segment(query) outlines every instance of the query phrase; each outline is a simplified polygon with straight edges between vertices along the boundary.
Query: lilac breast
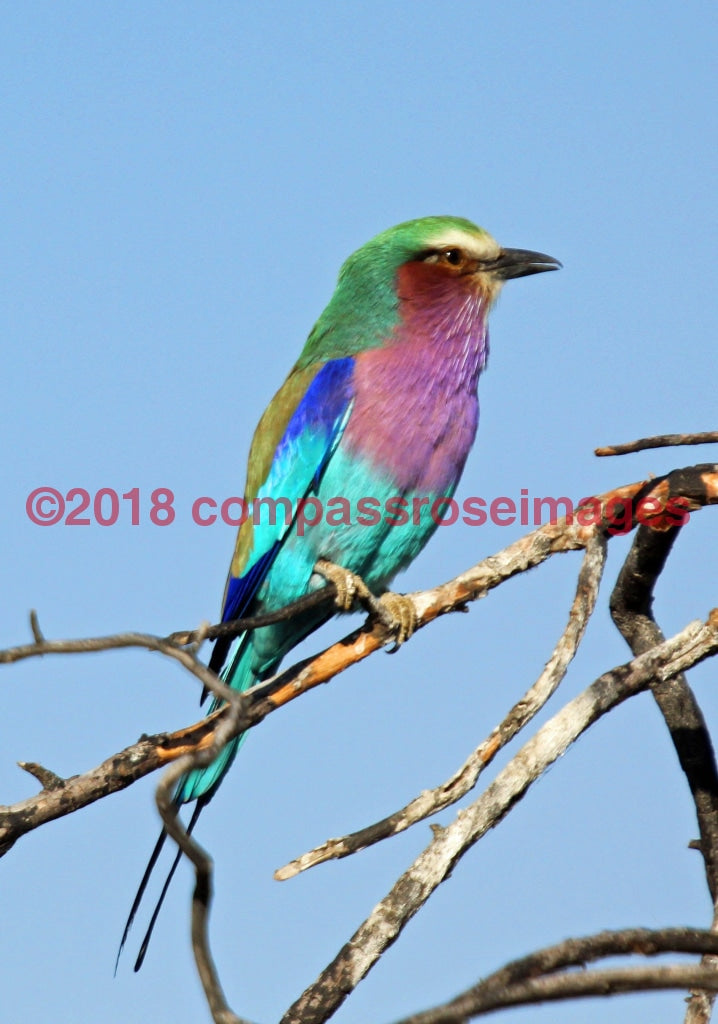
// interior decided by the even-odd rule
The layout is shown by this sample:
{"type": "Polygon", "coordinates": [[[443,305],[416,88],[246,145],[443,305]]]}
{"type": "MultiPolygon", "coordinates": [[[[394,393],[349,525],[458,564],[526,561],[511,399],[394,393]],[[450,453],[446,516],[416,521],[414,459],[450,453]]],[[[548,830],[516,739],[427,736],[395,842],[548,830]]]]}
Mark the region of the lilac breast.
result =
{"type": "Polygon", "coordinates": [[[376,472],[389,477],[399,490],[443,494],[455,487],[476,434],[478,415],[477,381],[489,351],[485,303],[475,289],[457,289],[455,285],[426,303],[418,300],[401,302],[401,321],[384,348],[365,351],[356,356],[353,382],[354,406],[343,441],[354,455],[368,459],[376,472]]]}

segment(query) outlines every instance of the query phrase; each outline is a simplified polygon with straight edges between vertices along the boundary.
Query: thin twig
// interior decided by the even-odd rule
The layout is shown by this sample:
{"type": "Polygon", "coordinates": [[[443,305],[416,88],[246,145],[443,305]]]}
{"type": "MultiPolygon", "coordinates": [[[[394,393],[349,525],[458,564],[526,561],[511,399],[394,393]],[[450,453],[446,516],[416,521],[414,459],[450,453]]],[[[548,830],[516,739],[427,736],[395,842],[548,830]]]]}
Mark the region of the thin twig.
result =
{"type": "Polygon", "coordinates": [[[50,770],[34,762],[29,762],[22,761],[17,762],[19,767],[30,774],[40,782],[43,790],[48,791],[58,790],[64,787],[66,780],[50,770]]]}
{"type": "Polygon", "coordinates": [[[169,642],[182,646],[188,645],[204,639],[233,638],[245,633],[270,625],[289,620],[310,609],[333,604],[336,598],[336,586],[329,582],[325,586],[304,596],[277,610],[256,615],[232,620],[206,627],[202,630],[182,630],[171,633],[165,639],[169,642]]]}
{"type": "Polygon", "coordinates": [[[658,435],[641,439],[631,442],[608,446],[602,446],[595,449],[594,454],[599,457],[623,455],[649,449],[673,446],[684,446],[718,442],[718,431],[694,433],[658,435]]]}
{"type": "MultiPolygon", "coordinates": [[[[208,625],[198,630],[182,630],[171,633],[165,639],[170,642],[183,646],[217,638],[234,638],[244,633],[256,630],[263,627],[292,619],[309,610],[324,606],[330,606],[336,603],[338,592],[336,582],[322,570],[336,570],[351,579],[352,575],[324,559],[319,559],[315,570],[327,581],[320,589],[315,590],[276,610],[232,620],[214,625],[208,625]]],[[[356,605],[362,607],[386,626],[392,625],[384,606],[364,587],[357,586],[354,596],[356,605]]]]}
{"type": "Polygon", "coordinates": [[[36,643],[41,644],[44,640],[42,632],[40,628],[37,613],[35,609],[30,610],[30,624],[32,633],[36,643]]]}
{"type": "Polygon", "coordinates": [[[116,634],[96,637],[61,640],[47,640],[43,637],[35,642],[0,650],[0,664],[8,664],[34,657],[64,654],[81,654],[118,649],[133,648],[145,649],[159,653],[177,660],[210,690],[216,682],[217,676],[195,657],[192,652],[172,641],[152,634],[135,632],[116,634]]]}

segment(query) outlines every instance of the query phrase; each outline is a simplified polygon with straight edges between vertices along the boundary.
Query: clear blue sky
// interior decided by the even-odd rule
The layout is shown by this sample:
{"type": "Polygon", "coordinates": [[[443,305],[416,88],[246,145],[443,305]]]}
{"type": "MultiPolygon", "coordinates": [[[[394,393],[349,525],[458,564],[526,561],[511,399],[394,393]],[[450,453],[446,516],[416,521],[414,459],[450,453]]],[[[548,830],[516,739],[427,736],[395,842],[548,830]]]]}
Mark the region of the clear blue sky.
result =
{"type": "MultiPolygon", "coordinates": [[[[199,528],[188,517],[192,498],[241,491],[250,432],[329,296],[340,261],[377,231],[410,217],[449,212],[479,221],[506,245],[539,249],[563,260],[562,272],[508,284],[492,322],[492,358],[481,385],[482,426],[459,495],[586,494],[713,456],[710,448],[596,461],[593,446],[658,432],[716,429],[716,7],[708,3],[372,3],[361,4],[5,3],[0,41],[3,271],[0,277],[3,358],[2,645],[24,641],[31,606],[50,638],[136,628],[161,633],[216,617],[233,540],[231,527],[199,528]],[[126,510],[115,527],[35,527],[25,516],[25,496],[39,486],[174,490],[179,515],[171,527],[131,526],[126,510]]],[[[565,622],[580,557],[567,555],[505,586],[470,611],[423,631],[395,657],[378,656],[267,721],[252,737],[198,830],[217,867],[212,939],[229,1000],[238,1012],[262,1023],[277,1019],[431,837],[427,824],[370,852],[279,885],[272,870],[324,838],[367,824],[448,776],[538,674],[565,622]]],[[[710,908],[698,855],[686,848],[696,832],[691,802],[652,698],[642,695],[598,724],[535,788],[504,825],[472,851],[336,1018],[342,1024],[383,1022],[448,997],[510,958],[568,936],[623,925],[709,924],[710,908]]],[[[13,1021],[193,1022],[207,1018],[187,940],[189,870],[176,879],[142,974],[131,974],[132,943],[115,981],[111,973],[122,924],[158,827],[151,779],[27,837],[0,862],[3,1014],[13,1021]]],[[[3,671],[0,699],[0,801],[11,804],[37,789],[14,762],[35,759],[64,776],[83,771],[146,732],[178,727],[198,717],[196,683],[156,656],[127,652],[23,664],[3,671]]],[[[715,521],[707,510],[684,533],[657,592],[656,614],[668,634],[716,604],[715,521]]],[[[411,590],[441,581],[522,535],[522,527],[441,530],[398,586],[411,590]]],[[[595,622],[553,708],[628,654],[605,608],[628,541],[615,540],[595,622]]],[[[512,1013],[511,1021],[677,1021],[683,996],[674,994],[512,1013]]],[[[716,723],[715,664],[691,674],[710,723],[716,723]]]]}

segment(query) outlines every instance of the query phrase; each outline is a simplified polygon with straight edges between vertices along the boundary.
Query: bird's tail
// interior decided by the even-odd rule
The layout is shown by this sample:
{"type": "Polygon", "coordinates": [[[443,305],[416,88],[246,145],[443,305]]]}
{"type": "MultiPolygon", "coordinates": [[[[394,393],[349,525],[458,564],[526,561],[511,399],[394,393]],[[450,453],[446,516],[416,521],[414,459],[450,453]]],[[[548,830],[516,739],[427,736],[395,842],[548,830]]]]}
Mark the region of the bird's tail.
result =
{"type": "MultiPolygon", "coordinates": [[[[191,833],[202,810],[210,800],[220,785],[246,735],[243,733],[231,740],[209,766],[191,770],[179,781],[174,798],[176,806],[197,801],[186,831],[191,833]]],[[[252,651],[251,638],[245,635],[242,639],[236,653],[229,666],[222,674],[223,679],[234,689],[242,692],[255,683],[255,674],[252,668],[252,651]]],[[[124,929],[115,964],[115,973],[130,930],[167,837],[167,833],[163,829],[154,847],[131,907],[124,929]]],[[[182,854],[178,848],[154,909],[134,966],[135,971],[139,970],[144,960],[153,930],[166,894],[182,854]]],[[[211,713],[221,705],[222,701],[215,697],[207,713],[211,713]]]]}
{"type": "MultiPolygon", "coordinates": [[[[126,941],[148,884],[167,837],[167,832],[163,829],[160,834],[149,860],[136,894],[124,928],[115,963],[115,974],[126,941]]],[[[134,972],[139,971],[143,963],[151,937],[165,897],[172,879],[183,852],[178,848],[175,856],[154,909],[134,965],[134,972]]],[[[207,800],[199,797],[186,831],[191,833],[207,800]]]]}

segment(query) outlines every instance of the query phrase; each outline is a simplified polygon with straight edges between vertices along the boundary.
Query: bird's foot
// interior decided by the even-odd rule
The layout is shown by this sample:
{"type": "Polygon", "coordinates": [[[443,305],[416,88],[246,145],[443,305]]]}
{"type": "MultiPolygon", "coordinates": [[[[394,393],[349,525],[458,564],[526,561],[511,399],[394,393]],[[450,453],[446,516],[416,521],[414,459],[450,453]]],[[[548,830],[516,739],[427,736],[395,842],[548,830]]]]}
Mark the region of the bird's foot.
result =
{"type": "Polygon", "coordinates": [[[333,583],[336,589],[335,603],[339,611],[346,612],[351,610],[356,600],[365,603],[375,600],[361,577],[338,565],[325,559],[318,559],[314,569],[329,582],[333,583]]]}
{"type": "Polygon", "coordinates": [[[378,598],[379,610],[376,617],[394,634],[394,644],[389,653],[395,653],[402,644],[412,636],[417,627],[417,615],[413,600],[407,595],[391,591],[387,591],[378,598]]]}
{"type": "Polygon", "coordinates": [[[318,559],[314,569],[329,582],[333,583],[336,589],[335,603],[338,610],[342,612],[351,611],[356,601],[362,604],[369,612],[371,616],[382,624],[394,637],[394,643],[390,652],[394,653],[401,645],[413,635],[417,626],[417,615],[413,601],[409,596],[388,590],[377,598],[359,575],[325,559],[318,559]]]}

